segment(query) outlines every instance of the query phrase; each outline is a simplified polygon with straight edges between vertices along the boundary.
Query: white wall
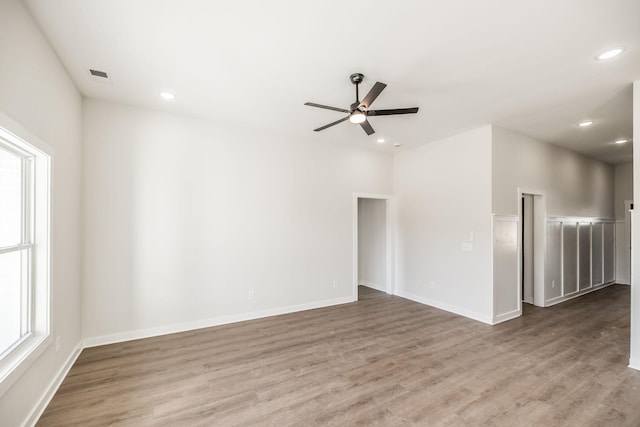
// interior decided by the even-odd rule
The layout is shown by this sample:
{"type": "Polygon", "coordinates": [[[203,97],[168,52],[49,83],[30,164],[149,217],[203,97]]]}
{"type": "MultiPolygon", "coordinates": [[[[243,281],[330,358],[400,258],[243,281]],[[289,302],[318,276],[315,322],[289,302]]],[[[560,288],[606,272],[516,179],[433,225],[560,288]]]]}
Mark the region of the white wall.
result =
{"type": "Polygon", "coordinates": [[[615,182],[615,219],[625,219],[625,211],[624,200],[633,200],[633,163],[628,163],[626,164],[619,164],[614,166],[615,182]]]}
{"type": "Polygon", "coordinates": [[[489,323],[492,321],[493,288],[492,273],[491,165],[491,128],[488,126],[398,153],[394,160],[394,194],[397,199],[397,294],[415,300],[489,323]]]}
{"type": "Polygon", "coordinates": [[[626,163],[628,164],[615,165],[615,204],[616,230],[616,282],[623,284],[630,284],[631,259],[630,242],[631,237],[630,222],[630,215],[628,211],[625,207],[625,201],[633,200],[633,163],[626,163]]]}
{"type": "Polygon", "coordinates": [[[527,189],[540,190],[546,194],[546,204],[547,216],[572,216],[613,218],[614,190],[614,179],[613,166],[531,138],[493,125],[493,142],[492,157],[493,173],[492,182],[493,200],[492,205],[494,214],[518,214],[518,187],[527,189]]]}
{"type": "Polygon", "coordinates": [[[386,268],[386,200],[382,199],[358,198],[358,283],[381,291],[387,291],[386,277],[387,275],[386,268]]]}
{"type": "MultiPolygon", "coordinates": [[[[632,251],[631,269],[632,273],[631,282],[631,331],[630,366],[636,369],[640,369],[640,287],[638,280],[640,276],[640,226],[640,209],[634,206],[632,217],[632,251]]],[[[636,80],[633,85],[633,130],[634,138],[637,139],[640,134],[640,80],[636,80]]],[[[633,160],[634,170],[633,177],[634,201],[640,201],[640,150],[633,149],[633,160]]]]}
{"type": "Polygon", "coordinates": [[[67,362],[74,359],[81,337],[80,299],[81,241],[80,236],[81,214],[80,204],[81,110],[81,98],[74,85],[20,0],[3,0],[0,4],[0,57],[2,61],[0,68],[0,111],[55,149],[53,164],[52,227],[51,332],[54,337],[60,336],[60,349],[57,353],[54,345],[50,345],[38,359],[0,399],[0,426],[15,426],[34,421],[31,417],[34,408],[38,410],[43,397],[67,362]]]}
{"type": "Polygon", "coordinates": [[[372,151],[288,139],[185,117],[87,99],[84,105],[84,159],[85,259],[83,304],[84,334],[91,344],[121,340],[316,306],[353,300],[353,192],[388,193],[392,190],[392,160],[389,155],[372,151]]]}

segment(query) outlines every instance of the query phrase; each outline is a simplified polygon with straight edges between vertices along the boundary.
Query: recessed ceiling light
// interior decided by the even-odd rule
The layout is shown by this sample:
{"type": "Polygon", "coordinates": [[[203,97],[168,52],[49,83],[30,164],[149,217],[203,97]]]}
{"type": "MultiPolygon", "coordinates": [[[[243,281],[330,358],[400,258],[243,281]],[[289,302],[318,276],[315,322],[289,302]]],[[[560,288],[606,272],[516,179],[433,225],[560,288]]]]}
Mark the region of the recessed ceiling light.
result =
{"type": "Polygon", "coordinates": [[[619,139],[614,141],[614,144],[623,144],[628,142],[628,140],[626,139],[619,139]]]}
{"type": "Polygon", "coordinates": [[[578,124],[579,127],[587,127],[592,125],[593,123],[593,121],[587,120],[585,121],[583,121],[578,124]]]}
{"type": "Polygon", "coordinates": [[[379,138],[378,137],[377,142],[381,144],[385,142],[385,139],[383,138],[379,138]]]}
{"type": "Polygon", "coordinates": [[[623,48],[615,48],[602,53],[596,57],[596,59],[601,60],[605,60],[613,58],[617,56],[621,53],[623,52],[623,48]]]}
{"type": "Polygon", "coordinates": [[[399,143],[394,143],[393,146],[395,147],[399,147],[402,145],[399,143]]]}
{"type": "Polygon", "coordinates": [[[171,93],[167,92],[161,92],[160,95],[163,99],[167,100],[171,100],[175,99],[175,95],[171,93]]]}

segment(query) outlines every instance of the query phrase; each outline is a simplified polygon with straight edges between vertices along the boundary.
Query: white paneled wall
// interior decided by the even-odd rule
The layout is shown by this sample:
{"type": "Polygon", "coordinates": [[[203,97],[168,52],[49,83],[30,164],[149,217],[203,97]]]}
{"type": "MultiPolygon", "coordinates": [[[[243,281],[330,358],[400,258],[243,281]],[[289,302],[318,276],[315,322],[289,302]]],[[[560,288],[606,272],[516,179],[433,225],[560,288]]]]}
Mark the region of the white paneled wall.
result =
{"type": "Polygon", "coordinates": [[[630,232],[628,227],[624,220],[617,220],[615,224],[615,241],[616,263],[616,283],[621,284],[630,284],[630,272],[631,268],[630,249],[630,232]]]}
{"type": "Polygon", "coordinates": [[[520,315],[520,305],[521,293],[519,283],[519,271],[518,230],[518,217],[514,215],[493,215],[493,267],[494,289],[494,313],[493,323],[498,323],[516,317],[520,315]]]}
{"type": "Polygon", "coordinates": [[[577,292],[577,275],[578,259],[577,230],[578,222],[568,222],[568,221],[562,224],[562,258],[560,263],[562,270],[562,296],[570,295],[577,292]]]}
{"type": "MultiPolygon", "coordinates": [[[[591,287],[592,286],[591,279],[591,256],[592,252],[591,237],[591,223],[583,223],[585,222],[579,224],[578,233],[578,276],[579,290],[582,291],[591,287]]],[[[598,257],[598,253],[594,253],[594,258],[598,257]]]]}
{"type": "Polygon", "coordinates": [[[562,296],[563,292],[562,285],[562,256],[563,252],[562,241],[562,222],[558,221],[548,221],[546,229],[547,234],[546,239],[545,275],[546,300],[554,299],[562,296]]]}
{"type": "Polygon", "coordinates": [[[615,281],[615,223],[611,221],[609,222],[603,223],[603,242],[604,282],[607,283],[615,281]]]}
{"type": "Polygon", "coordinates": [[[594,286],[602,285],[604,282],[604,272],[603,267],[604,259],[601,255],[604,247],[602,244],[602,223],[595,223],[592,228],[591,235],[592,236],[591,243],[593,253],[598,255],[591,257],[592,268],[591,266],[591,285],[594,286]]]}
{"type": "Polygon", "coordinates": [[[615,243],[614,222],[610,220],[583,218],[556,218],[547,218],[546,229],[545,295],[545,305],[551,305],[610,284],[615,281],[615,243]]]}

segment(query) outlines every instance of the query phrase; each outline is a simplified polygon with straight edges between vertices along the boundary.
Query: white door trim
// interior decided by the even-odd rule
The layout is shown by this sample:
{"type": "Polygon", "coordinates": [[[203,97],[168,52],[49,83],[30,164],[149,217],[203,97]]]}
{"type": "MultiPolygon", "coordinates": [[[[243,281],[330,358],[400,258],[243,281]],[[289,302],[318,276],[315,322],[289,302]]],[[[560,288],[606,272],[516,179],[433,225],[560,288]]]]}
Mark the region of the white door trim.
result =
{"type": "MultiPolygon", "coordinates": [[[[518,227],[518,251],[519,263],[522,258],[522,206],[521,201],[524,194],[529,194],[534,196],[534,232],[534,305],[544,307],[545,305],[545,294],[544,269],[546,245],[546,192],[536,189],[518,187],[518,218],[520,219],[518,227]]],[[[522,311],[522,286],[521,267],[519,267],[518,294],[519,303],[518,308],[522,311]]]]}

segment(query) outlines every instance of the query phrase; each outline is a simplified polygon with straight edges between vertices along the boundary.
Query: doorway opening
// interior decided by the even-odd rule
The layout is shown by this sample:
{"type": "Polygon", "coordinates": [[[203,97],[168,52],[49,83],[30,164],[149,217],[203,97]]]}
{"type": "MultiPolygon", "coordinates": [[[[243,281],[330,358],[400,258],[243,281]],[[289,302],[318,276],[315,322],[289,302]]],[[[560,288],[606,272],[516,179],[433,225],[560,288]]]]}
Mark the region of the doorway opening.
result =
{"type": "Polygon", "coordinates": [[[354,300],[358,300],[358,287],[362,286],[391,294],[393,293],[392,236],[391,218],[392,214],[392,196],[382,195],[359,194],[354,196],[354,249],[353,296],[354,300]]]}
{"type": "Polygon", "coordinates": [[[524,303],[545,307],[544,276],[545,230],[545,200],[543,194],[523,191],[520,194],[520,232],[519,236],[520,244],[520,264],[519,297],[520,305],[524,303]]]}

